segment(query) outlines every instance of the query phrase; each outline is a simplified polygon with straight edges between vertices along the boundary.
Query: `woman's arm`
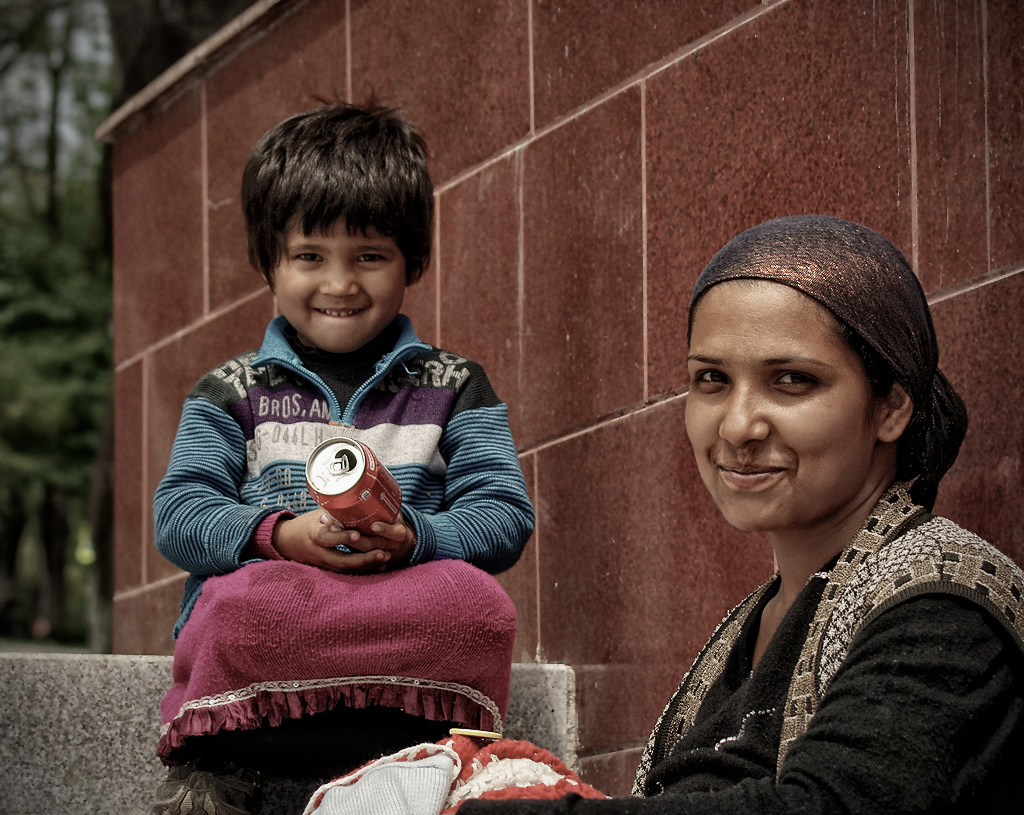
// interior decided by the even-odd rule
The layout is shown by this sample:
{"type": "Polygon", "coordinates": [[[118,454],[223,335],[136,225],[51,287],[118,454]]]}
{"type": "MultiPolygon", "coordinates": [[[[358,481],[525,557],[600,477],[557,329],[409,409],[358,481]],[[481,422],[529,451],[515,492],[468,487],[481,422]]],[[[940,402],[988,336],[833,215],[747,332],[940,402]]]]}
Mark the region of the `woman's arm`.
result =
{"type": "Polygon", "coordinates": [[[838,670],[804,736],[792,744],[779,779],[748,781],[711,793],[665,794],[647,799],[608,801],[566,799],[556,802],[472,802],[459,811],[469,815],[528,815],[640,813],[647,815],[735,815],[783,813],[872,815],[917,812],[1016,812],[1020,802],[1009,800],[1015,779],[1012,762],[1024,746],[1024,680],[1021,654],[991,617],[971,603],[951,596],[926,596],[907,601],[883,613],[857,636],[842,667],[838,670]]]}

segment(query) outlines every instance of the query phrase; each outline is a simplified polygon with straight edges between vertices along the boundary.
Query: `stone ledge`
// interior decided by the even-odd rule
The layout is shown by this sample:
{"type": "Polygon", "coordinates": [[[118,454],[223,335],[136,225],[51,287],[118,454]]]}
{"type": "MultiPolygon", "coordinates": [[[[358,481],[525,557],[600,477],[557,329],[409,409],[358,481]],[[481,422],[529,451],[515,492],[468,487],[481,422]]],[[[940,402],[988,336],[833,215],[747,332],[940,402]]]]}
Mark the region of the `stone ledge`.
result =
{"type": "MultiPolygon", "coordinates": [[[[165,771],[154,753],[160,727],[158,705],[170,682],[171,657],[160,656],[0,653],[0,768],[0,800],[5,815],[37,815],[69,811],[84,815],[118,812],[127,815],[149,813],[152,797],[165,771]]],[[[577,739],[574,672],[568,665],[513,664],[509,709],[504,730],[507,737],[527,740],[547,749],[575,768],[577,739]]],[[[269,790],[261,815],[299,812],[311,792],[284,784],[269,790]]]]}

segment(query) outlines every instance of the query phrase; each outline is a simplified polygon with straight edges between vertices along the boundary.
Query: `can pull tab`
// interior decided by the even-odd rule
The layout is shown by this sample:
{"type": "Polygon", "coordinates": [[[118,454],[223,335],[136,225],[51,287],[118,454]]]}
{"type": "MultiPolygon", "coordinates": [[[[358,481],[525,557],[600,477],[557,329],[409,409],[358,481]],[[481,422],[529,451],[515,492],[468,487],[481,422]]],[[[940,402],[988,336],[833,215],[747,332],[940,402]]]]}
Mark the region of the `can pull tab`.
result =
{"type": "Polygon", "coordinates": [[[353,452],[345,449],[341,449],[335,455],[329,466],[329,470],[334,475],[345,475],[354,469],[356,465],[356,459],[353,452]]]}

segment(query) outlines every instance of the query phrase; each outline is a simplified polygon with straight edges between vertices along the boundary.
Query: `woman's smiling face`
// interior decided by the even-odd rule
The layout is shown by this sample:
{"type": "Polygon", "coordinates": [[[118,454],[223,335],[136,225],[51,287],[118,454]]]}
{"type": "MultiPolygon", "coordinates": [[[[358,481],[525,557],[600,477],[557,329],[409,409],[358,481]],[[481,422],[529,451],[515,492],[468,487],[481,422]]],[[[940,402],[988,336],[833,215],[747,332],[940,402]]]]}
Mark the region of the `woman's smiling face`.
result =
{"type": "Polygon", "coordinates": [[[790,287],[768,281],[742,280],[720,283],[703,294],[693,314],[688,362],[690,386],[686,404],[686,427],[701,477],[728,522],[740,529],[774,534],[791,532],[823,534],[866,516],[880,491],[891,485],[895,475],[895,442],[903,428],[892,421],[891,401],[874,397],[859,356],[840,338],[837,320],[817,302],[790,287]]]}

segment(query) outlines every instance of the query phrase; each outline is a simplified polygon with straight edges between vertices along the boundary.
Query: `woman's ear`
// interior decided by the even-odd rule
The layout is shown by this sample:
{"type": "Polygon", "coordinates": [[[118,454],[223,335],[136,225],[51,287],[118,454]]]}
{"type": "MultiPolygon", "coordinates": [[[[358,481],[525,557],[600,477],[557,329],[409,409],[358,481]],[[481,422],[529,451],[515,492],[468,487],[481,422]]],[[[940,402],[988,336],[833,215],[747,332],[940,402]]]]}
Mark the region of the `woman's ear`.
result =
{"type": "Polygon", "coordinates": [[[895,442],[900,438],[908,425],[913,414],[914,407],[912,400],[900,384],[895,383],[889,394],[881,399],[878,406],[878,439],[883,442],[895,442]]]}

